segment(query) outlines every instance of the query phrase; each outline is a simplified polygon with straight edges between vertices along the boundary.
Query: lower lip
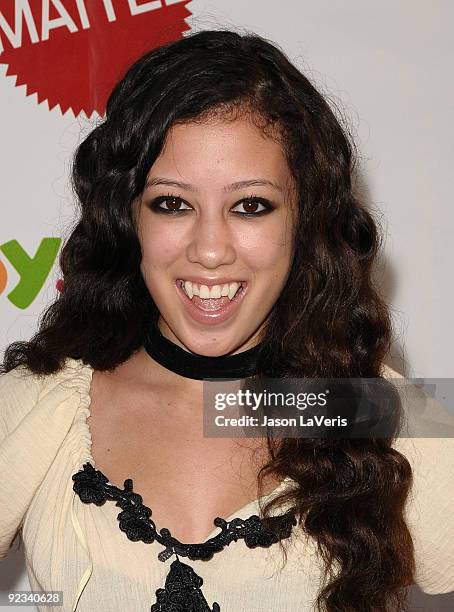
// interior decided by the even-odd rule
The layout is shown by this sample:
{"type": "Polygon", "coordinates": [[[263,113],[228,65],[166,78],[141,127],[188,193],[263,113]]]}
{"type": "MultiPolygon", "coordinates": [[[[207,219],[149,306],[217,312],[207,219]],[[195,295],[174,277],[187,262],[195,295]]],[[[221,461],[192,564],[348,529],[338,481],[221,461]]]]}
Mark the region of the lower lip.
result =
{"type": "Polygon", "coordinates": [[[243,287],[228,304],[218,310],[208,311],[204,311],[196,306],[194,305],[180,285],[178,281],[175,282],[178,295],[180,296],[186,309],[192,318],[198,322],[212,325],[222,323],[232,316],[239,306],[245,295],[248,287],[248,283],[243,287]]]}

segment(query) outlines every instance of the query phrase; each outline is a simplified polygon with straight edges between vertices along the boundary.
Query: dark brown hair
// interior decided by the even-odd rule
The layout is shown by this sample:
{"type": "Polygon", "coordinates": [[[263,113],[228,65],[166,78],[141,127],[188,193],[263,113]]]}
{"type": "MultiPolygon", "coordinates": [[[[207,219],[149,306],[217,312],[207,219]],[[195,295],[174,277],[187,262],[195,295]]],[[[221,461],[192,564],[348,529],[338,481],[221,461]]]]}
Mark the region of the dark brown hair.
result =
{"type": "MultiPolygon", "coordinates": [[[[6,349],[2,371],[7,372],[22,364],[41,376],[61,370],[66,357],[77,358],[99,370],[113,370],[141,347],[144,331],[159,314],[140,274],[141,253],[131,204],[143,191],[147,173],[162,149],[168,129],[177,122],[195,121],[214,112],[248,111],[279,129],[281,142],[296,184],[298,211],[294,234],[294,257],[288,280],[269,317],[263,336],[263,369],[268,376],[323,377],[380,377],[380,368],[389,349],[392,335],[389,310],[372,283],[371,270],[381,242],[375,219],[353,194],[353,143],[322,95],[277,46],[256,35],[243,35],[230,31],[202,31],[154,50],[138,60],[116,86],[108,102],[106,117],[77,149],[73,170],[73,182],[81,206],[79,221],[62,249],[60,263],[64,278],[64,291],[42,316],[38,331],[29,342],[15,342],[6,349]]],[[[403,515],[413,473],[407,459],[391,446],[393,439],[294,439],[269,439],[270,461],[262,470],[258,483],[267,471],[292,478],[299,486],[275,500],[273,506],[290,501],[298,515],[302,529],[315,538],[325,566],[325,583],[318,596],[317,609],[330,612],[404,610],[405,587],[413,583],[414,563],[413,543],[403,515]]]]}

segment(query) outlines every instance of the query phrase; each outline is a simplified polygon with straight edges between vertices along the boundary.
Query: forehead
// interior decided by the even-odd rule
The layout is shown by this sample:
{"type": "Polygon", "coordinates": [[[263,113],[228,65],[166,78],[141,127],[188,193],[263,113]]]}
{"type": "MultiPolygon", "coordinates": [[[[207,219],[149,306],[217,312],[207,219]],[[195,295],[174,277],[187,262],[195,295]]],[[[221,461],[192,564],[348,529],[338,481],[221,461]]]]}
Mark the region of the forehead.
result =
{"type": "Polygon", "coordinates": [[[219,187],[231,182],[260,177],[278,182],[284,187],[290,179],[290,171],[280,142],[266,133],[251,121],[245,118],[229,119],[216,118],[197,122],[177,124],[170,128],[162,151],[150,170],[149,176],[164,175],[192,184],[219,187]]]}

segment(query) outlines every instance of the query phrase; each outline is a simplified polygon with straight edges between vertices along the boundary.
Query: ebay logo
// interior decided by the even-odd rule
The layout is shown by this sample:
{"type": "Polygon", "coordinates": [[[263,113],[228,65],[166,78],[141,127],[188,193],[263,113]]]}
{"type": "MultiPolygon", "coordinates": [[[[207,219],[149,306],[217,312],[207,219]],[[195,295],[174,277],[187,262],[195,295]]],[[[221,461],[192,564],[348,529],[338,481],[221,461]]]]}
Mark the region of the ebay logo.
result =
{"type": "MultiPolygon", "coordinates": [[[[55,262],[61,242],[60,238],[50,238],[43,238],[34,256],[28,254],[17,240],[13,240],[0,244],[0,252],[19,275],[19,280],[15,286],[6,296],[11,303],[18,308],[25,309],[31,305],[41,290],[55,262]]],[[[6,266],[0,257],[0,295],[4,292],[8,283],[8,274],[6,266]]]]}

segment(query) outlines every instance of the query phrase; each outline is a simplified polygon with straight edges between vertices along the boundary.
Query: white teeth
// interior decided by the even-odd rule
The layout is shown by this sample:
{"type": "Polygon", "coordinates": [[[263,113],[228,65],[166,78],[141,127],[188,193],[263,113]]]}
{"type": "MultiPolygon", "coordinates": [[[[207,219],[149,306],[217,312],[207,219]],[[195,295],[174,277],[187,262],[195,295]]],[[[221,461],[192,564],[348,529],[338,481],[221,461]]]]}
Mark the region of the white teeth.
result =
{"type": "Polygon", "coordinates": [[[240,285],[239,283],[235,282],[229,284],[229,289],[228,296],[230,300],[232,300],[236,293],[240,285]]]}
{"type": "Polygon", "coordinates": [[[193,291],[192,282],[190,281],[184,281],[184,288],[189,298],[192,299],[193,295],[193,291]]]}
{"type": "Polygon", "coordinates": [[[217,299],[224,296],[228,296],[231,301],[242,285],[238,282],[226,283],[223,285],[216,285],[209,287],[206,285],[199,285],[190,281],[185,281],[181,280],[180,284],[190,299],[195,295],[199,296],[202,299],[214,298],[217,299]]]}
{"type": "Polygon", "coordinates": [[[210,289],[205,285],[200,285],[199,295],[200,299],[205,299],[210,297],[210,289]]]}
{"type": "Polygon", "coordinates": [[[217,286],[213,286],[210,291],[210,297],[215,298],[221,298],[222,287],[219,285],[215,285],[217,286]]]}

